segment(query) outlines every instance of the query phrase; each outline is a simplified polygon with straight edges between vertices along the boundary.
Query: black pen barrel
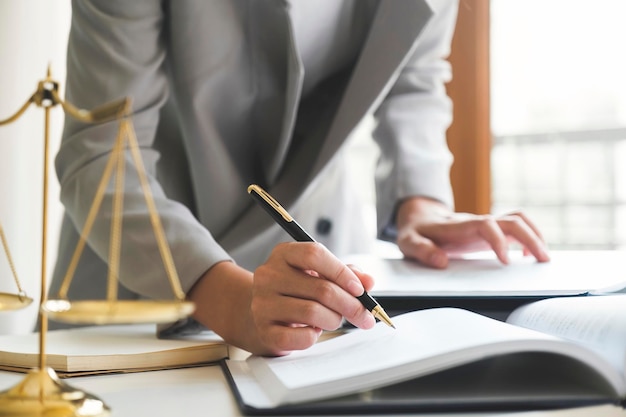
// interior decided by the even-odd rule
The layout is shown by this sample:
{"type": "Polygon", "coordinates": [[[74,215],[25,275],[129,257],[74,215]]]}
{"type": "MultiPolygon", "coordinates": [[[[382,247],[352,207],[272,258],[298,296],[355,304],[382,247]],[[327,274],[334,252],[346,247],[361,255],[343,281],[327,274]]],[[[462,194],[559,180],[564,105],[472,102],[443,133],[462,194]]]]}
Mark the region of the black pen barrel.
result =
{"type": "Polygon", "coordinates": [[[281,222],[280,224],[283,228],[285,230],[290,234],[293,239],[299,242],[315,242],[315,240],[296,222],[297,221],[293,220],[289,222],[281,222]]]}

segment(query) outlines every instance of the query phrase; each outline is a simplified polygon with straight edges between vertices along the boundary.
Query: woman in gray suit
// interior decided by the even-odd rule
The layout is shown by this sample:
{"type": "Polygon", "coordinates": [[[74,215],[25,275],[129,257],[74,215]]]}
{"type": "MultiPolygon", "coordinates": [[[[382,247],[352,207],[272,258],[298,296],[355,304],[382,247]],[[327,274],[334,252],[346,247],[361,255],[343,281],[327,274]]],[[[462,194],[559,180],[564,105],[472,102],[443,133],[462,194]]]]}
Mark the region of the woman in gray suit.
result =
{"type": "MultiPolygon", "coordinates": [[[[451,105],[443,85],[452,77],[447,59],[457,11],[456,0],[178,0],[75,0],[68,49],[67,100],[86,109],[129,95],[133,101],[133,121],[156,203],[184,291],[198,306],[193,318],[234,344],[254,353],[279,355],[314,344],[323,329],[336,329],[344,317],[358,327],[371,328],[375,320],[354,297],[375,285],[372,276],[342,264],[336,256],[365,250],[370,239],[361,223],[360,208],[344,162],[345,144],[361,120],[371,114],[377,120],[373,136],[381,151],[376,170],[378,238],[396,241],[405,255],[437,268],[445,268],[449,253],[490,246],[505,264],[508,241],[515,240],[540,261],[549,260],[541,236],[523,214],[495,217],[454,213],[449,178],[451,156],[444,136],[451,119],[451,105]],[[250,183],[260,184],[282,203],[319,243],[287,243],[290,239],[245,193],[250,183]]],[[[116,136],[117,124],[86,125],[67,118],[56,165],[65,211],[52,292],[65,272],[116,136]]],[[[172,298],[131,157],[127,159],[119,298],[172,298]]],[[[102,298],[106,283],[111,190],[107,192],[68,296],[73,299],[102,298]]]]}

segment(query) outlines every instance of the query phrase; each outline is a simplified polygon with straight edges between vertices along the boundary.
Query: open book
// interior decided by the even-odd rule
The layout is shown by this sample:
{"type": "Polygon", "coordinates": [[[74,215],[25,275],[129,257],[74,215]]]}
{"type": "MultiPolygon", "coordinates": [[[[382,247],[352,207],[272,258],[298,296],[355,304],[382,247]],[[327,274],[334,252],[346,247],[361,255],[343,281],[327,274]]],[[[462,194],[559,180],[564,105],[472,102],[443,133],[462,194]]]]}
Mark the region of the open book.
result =
{"type": "Polygon", "coordinates": [[[504,322],[461,309],[441,308],[421,310],[393,317],[396,331],[380,323],[372,330],[355,330],[284,357],[272,358],[252,356],[244,361],[225,360],[224,368],[242,411],[247,414],[304,414],[312,412],[396,412],[555,408],[598,403],[621,404],[626,395],[626,295],[552,298],[535,302],[519,308],[504,322]]]}
{"type": "MultiPolygon", "coordinates": [[[[207,332],[200,337],[177,340],[165,340],[157,338],[155,324],[93,326],[49,331],[46,335],[46,353],[47,365],[55,370],[60,377],[66,377],[119,372],[134,372],[196,366],[218,361],[229,356],[228,347],[219,336],[207,332]]],[[[0,335],[0,369],[25,372],[39,365],[39,333],[33,333],[22,335],[0,335]]]]}

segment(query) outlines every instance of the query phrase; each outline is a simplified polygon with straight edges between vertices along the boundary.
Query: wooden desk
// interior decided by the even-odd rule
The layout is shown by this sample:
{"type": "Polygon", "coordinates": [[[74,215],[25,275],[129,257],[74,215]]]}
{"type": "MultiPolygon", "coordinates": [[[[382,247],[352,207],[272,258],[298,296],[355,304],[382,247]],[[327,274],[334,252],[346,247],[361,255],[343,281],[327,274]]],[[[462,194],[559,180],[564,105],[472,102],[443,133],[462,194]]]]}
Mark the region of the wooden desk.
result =
{"type": "MultiPolygon", "coordinates": [[[[75,387],[87,391],[103,400],[112,410],[112,417],[132,417],[145,416],[156,417],[217,416],[222,417],[241,416],[219,367],[214,365],[207,367],[125,374],[106,375],[66,379],[64,381],[75,387]]],[[[505,413],[490,414],[491,417],[589,417],[626,417],[626,410],[611,406],[599,406],[587,408],[545,412],[505,413]]],[[[4,372],[0,371],[0,390],[5,390],[22,380],[23,374],[4,372]]],[[[475,417],[486,415],[485,414],[454,414],[453,417],[475,417]]],[[[436,414],[431,417],[451,417],[448,415],[436,414]]]]}

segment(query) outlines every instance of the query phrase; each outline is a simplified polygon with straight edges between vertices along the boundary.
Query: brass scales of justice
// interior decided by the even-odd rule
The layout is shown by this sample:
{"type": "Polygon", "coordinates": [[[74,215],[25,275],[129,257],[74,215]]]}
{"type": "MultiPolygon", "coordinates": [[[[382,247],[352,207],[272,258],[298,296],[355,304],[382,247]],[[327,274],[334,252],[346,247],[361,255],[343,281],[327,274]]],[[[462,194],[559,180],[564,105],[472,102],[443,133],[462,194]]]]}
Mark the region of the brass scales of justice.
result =
{"type": "MultiPolygon", "coordinates": [[[[43,212],[41,270],[41,294],[38,314],[40,323],[39,344],[39,366],[29,371],[24,379],[15,386],[0,393],[0,417],[11,416],[108,416],[111,409],[101,400],[92,394],[74,388],[60,380],[53,369],[46,366],[46,336],[48,328],[48,318],[63,322],[78,324],[112,324],[153,323],[175,321],[192,313],[195,307],[193,303],[186,301],[149,185],[131,118],[131,99],[125,98],[101,106],[90,111],[77,108],[59,97],[59,84],[52,79],[49,67],[46,78],[38,83],[37,90],[15,114],[4,120],[0,120],[0,126],[14,122],[33,104],[44,109],[45,116],[44,125],[43,212]],[[56,299],[49,299],[47,295],[46,269],[47,213],[49,135],[50,109],[58,104],[62,106],[64,112],[79,121],[92,124],[119,121],[117,136],[89,211],[79,239],[56,299]],[[148,210],[151,224],[169,282],[174,294],[174,300],[133,300],[123,301],[117,299],[121,245],[125,153],[129,151],[135,165],[148,210]],[[114,181],[108,262],[107,289],[106,300],[68,301],[67,293],[80,257],[103,200],[105,191],[112,177],[114,181]]],[[[16,310],[28,306],[33,300],[23,291],[9,248],[8,241],[0,223],[0,239],[17,288],[17,293],[0,293],[0,311],[16,310]]]]}

